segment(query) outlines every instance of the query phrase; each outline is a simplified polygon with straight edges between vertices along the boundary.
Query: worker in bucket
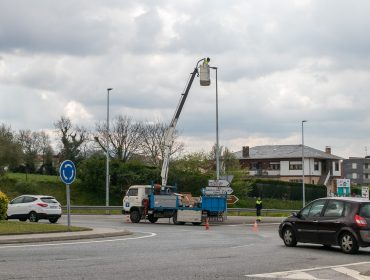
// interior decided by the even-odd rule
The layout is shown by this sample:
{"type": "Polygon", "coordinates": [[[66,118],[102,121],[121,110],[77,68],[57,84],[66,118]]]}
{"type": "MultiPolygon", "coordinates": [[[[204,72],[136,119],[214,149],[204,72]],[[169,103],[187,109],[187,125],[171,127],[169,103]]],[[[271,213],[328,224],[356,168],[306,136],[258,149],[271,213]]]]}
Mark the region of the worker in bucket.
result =
{"type": "Polygon", "coordinates": [[[256,220],[257,222],[261,222],[261,218],[262,202],[261,197],[257,197],[256,203],[255,208],[256,206],[256,214],[257,218],[256,220]]]}

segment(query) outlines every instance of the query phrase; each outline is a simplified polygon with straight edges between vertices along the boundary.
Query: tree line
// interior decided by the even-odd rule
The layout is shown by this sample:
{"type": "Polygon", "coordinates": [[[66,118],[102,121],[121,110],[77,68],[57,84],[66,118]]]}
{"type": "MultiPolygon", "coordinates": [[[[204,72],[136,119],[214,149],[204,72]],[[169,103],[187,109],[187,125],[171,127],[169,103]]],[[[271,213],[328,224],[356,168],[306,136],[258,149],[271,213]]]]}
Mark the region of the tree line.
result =
{"type": "MultiPolygon", "coordinates": [[[[159,121],[153,122],[138,122],[127,116],[118,116],[111,121],[109,134],[106,122],[97,123],[94,131],[90,131],[84,127],[73,124],[70,118],[63,116],[54,123],[55,132],[57,136],[57,147],[55,151],[52,147],[50,137],[45,131],[37,132],[26,130],[12,131],[11,127],[5,124],[0,124],[0,174],[7,171],[56,175],[59,163],[66,159],[74,161],[77,167],[80,187],[89,192],[103,195],[105,191],[105,168],[107,147],[109,142],[108,154],[110,158],[110,190],[112,197],[119,200],[130,185],[141,184],[160,183],[161,166],[164,153],[164,141],[167,126],[159,121]]],[[[172,144],[170,169],[168,183],[178,185],[178,191],[200,194],[200,189],[206,186],[209,179],[214,179],[216,170],[216,150],[215,146],[208,152],[183,153],[184,144],[178,141],[177,131],[172,144]]],[[[245,192],[246,177],[248,173],[240,168],[239,162],[227,148],[220,147],[221,174],[234,175],[233,188],[238,192],[245,192]]]]}
{"type": "MultiPolygon", "coordinates": [[[[163,157],[164,150],[163,146],[165,133],[167,126],[158,121],[152,123],[134,121],[131,117],[120,115],[112,120],[108,134],[107,122],[101,122],[96,124],[95,131],[90,131],[84,127],[73,124],[70,118],[62,116],[54,124],[55,132],[57,136],[57,150],[54,151],[51,144],[50,136],[44,131],[37,132],[29,130],[20,130],[17,132],[12,131],[11,126],[4,124],[0,124],[0,173],[8,170],[12,171],[47,174],[55,174],[55,170],[51,170],[53,162],[53,156],[57,156],[60,162],[66,159],[70,159],[77,164],[90,157],[97,154],[106,154],[109,142],[108,154],[111,159],[115,159],[124,162],[134,159],[140,159],[149,164],[156,166],[160,164],[163,157]]],[[[176,133],[172,147],[172,154],[178,153],[183,150],[183,144],[176,141],[177,135],[176,133]]]]}

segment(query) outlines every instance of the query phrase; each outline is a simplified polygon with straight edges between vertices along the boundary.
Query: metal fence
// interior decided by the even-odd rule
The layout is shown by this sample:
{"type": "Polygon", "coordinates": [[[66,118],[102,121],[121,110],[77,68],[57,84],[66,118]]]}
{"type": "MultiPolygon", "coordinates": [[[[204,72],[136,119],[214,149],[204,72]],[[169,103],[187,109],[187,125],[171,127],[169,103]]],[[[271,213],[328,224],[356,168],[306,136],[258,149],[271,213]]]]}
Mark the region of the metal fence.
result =
{"type": "MultiPolygon", "coordinates": [[[[71,210],[117,210],[121,211],[122,210],[122,206],[88,206],[72,205],[70,206],[71,210]]],[[[298,210],[277,209],[262,209],[262,215],[267,216],[270,214],[275,213],[284,213],[289,214],[293,212],[298,212],[298,210]]],[[[228,208],[227,211],[229,213],[235,213],[239,215],[242,213],[248,213],[252,212],[254,213],[256,211],[255,208],[228,208]]],[[[62,206],[62,210],[66,210],[66,206],[62,206]]]]}

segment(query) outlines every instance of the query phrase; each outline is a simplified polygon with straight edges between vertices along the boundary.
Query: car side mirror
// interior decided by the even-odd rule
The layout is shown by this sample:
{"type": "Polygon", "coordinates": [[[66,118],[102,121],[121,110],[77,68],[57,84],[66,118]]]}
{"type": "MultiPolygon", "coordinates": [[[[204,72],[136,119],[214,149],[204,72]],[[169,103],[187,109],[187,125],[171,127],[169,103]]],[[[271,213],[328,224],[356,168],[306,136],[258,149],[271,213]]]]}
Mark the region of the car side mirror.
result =
{"type": "Polygon", "coordinates": [[[296,212],[292,212],[292,216],[299,218],[302,216],[300,214],[296,212]]]}

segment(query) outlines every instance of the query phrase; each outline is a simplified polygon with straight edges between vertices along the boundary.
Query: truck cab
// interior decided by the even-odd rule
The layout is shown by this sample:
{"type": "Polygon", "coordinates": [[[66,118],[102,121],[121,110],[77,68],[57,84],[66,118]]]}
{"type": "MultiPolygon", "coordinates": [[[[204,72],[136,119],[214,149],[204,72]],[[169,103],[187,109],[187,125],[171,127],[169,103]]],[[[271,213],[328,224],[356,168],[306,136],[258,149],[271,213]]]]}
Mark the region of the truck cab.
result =
{"type": "Polygon", "coordinates": [[[145,203],[149,202],[149,194],[150,196],[152,186],[150,185],[133,185],[127,190],[126,194],[123,199],[123,208],[122,213],[125,214],[130,214],[130,218],[132,222],[139,222],[144,211],[145,203]]]}

